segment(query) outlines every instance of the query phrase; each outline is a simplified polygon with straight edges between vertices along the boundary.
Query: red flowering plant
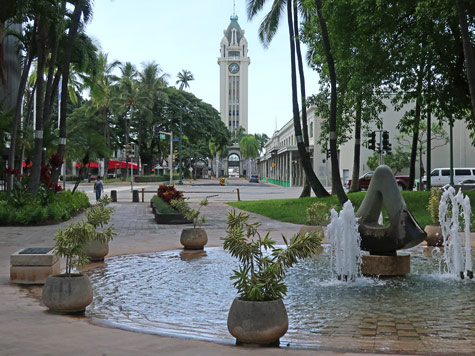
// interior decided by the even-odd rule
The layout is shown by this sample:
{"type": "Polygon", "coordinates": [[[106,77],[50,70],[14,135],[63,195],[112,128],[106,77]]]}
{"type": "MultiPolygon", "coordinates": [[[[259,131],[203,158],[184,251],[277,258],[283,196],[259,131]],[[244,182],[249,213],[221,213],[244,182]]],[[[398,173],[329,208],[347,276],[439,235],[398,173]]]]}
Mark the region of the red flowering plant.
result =
{"type": "Polygon", "coordinates": [[[5,171],[7,177],[13,176],[13,188],[10,195],[8,199],[11,204],[15,207],[23,207],[26,203],[28,196],[28,184],[27,179],[23,176],[19,170],[9,167],[5,171]]]}
{"type": "Polygon", "coordinates": [[[49,190],[55,193],[62,190],[62,187],[56,182],[51,180],[51,178],[53,171],[60,168],[63,163],[61,159],[59,154],[54,154],[50,157],[48,165],[42,165],[41,168],[40,180],[43,185],[49,190]]]}
{"type": "Polygon", "coordinates": [[[172,185],[160,185],[157,191],[157,193],[158,197],[170,205],[171,200],[182,200],[184,199],[183,194],[182,192],[176,190],[174,186],[172,185]]]}

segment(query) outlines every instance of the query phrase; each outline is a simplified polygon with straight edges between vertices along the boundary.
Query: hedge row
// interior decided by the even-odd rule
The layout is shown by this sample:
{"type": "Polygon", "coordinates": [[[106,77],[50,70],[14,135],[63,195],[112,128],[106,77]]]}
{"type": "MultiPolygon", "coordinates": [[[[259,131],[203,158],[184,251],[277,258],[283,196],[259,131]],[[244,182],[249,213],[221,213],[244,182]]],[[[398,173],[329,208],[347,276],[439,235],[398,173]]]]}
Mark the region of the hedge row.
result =
{"type": "Polygon", "coordinates": [[[90,206],[88,198],[86,194],[82,192],[76,192],[73,194],[69,191],[63,191],[54,195],[54,196],[48,204],[41,204],[37,199],[29,199],[27,203],[20,207],[14,207],[6,200],[0,200],[0,225],[32,225],[44,223],[53,223],[69,219],[72,215],[81,209],[90,206]]]}

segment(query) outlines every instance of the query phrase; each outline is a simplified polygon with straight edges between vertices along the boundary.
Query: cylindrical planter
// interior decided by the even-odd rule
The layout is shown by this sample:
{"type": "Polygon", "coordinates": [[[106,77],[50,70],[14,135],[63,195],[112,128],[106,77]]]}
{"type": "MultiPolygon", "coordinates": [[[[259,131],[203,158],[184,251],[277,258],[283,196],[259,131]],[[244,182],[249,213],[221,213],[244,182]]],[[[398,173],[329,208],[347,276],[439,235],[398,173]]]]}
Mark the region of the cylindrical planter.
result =
{"type": "Polygon", "coordinates": [[[279,339],[287,332],[288,326],[288,318],[285,306],[282,300],[264,301],[255,302],[242,300],[238,298],[235,298],[229,311],[227,323],[229,332],[236,338],[236,344],[279,345],[279,339]]]}
{"type": "Polygon", "coordinates": [[[115,190],[111,190],[111,198],[112,202],[117,202],[117,191],[115,190]]]}
{"type": "Polygon", "coordinates": [[[83,274],[73,274],[69,277],[62,275],[50,275],[46,280],[43,288],[42,297],[43,303],[52,311],[58,313],[75,313],[84,312],[86,307],[92,302],[93,296],[93,290],[88,276],[83,274]]]}
{"type": "Polygon", "coordinates": [[[428,246],[442,246],[443,244],[443,237],[442,230],[441,226],[437,225],[426,225],[424,229],[425,233],[426,232],[427,236],[425,240],[428,246]]]}
{"type": "Polygon", "coordinates": [[[203,228],[186,228],[182,230],[180,241],[182,245],[183,245],[185,249],[196,250],[203,249],[206,244],[208,240],[206,230],[203,228]]]}
{"type": "Polygon", "coordinates": [[[90,261],[92,262],[96,262],[103,261],[105,256],[107,255],[109,251],[109,247],[108,243],[103,243],[95,241],[91,241],[85,248],[84,251],[87,256],[88,256],[90,261]]]}

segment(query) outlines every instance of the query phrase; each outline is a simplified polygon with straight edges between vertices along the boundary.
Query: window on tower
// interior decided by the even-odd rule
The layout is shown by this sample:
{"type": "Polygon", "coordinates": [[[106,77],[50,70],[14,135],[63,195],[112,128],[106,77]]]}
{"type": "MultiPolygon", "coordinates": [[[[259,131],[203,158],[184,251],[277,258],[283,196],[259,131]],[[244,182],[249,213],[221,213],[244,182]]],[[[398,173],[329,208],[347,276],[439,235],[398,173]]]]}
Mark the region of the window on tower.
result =
{"type": "Polygon", "coordinates": [[[238,51],[229,51],[229,52],[228,56],[231,57],[240,57],[240,52],[238,51]]]}

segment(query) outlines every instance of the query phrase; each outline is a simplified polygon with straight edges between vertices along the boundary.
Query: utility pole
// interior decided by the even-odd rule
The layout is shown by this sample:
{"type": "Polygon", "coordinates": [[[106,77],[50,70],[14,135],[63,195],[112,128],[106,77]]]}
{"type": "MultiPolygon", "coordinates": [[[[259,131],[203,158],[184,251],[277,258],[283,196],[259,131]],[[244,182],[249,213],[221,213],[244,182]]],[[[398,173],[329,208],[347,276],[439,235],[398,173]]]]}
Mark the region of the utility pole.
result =
{"type": "Polygon", "coordinates": [[[169,163],[170,175],[170,179],[169,184],[172,185],[173,183],[173,131],[167,132],[160,131],[159,133],[160,135],[160,139],[165,139],[165,135],[169,135],[170,137],[170,154],[169,163]]]}

